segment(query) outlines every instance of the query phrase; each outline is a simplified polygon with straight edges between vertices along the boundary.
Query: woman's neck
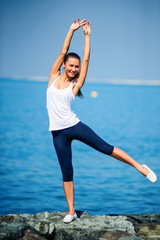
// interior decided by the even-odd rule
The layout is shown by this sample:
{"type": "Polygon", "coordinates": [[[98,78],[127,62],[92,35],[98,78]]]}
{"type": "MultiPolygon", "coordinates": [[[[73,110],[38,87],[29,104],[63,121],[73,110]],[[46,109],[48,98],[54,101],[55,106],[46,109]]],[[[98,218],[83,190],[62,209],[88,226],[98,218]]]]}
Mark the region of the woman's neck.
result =
{"type": "Polygon", "coordinates": [[[61,79],[65,82],[69,82],[68,81],[70,82],[74,79],[69,77],[68,77],[65,72],[61,75],[61,79]]]}

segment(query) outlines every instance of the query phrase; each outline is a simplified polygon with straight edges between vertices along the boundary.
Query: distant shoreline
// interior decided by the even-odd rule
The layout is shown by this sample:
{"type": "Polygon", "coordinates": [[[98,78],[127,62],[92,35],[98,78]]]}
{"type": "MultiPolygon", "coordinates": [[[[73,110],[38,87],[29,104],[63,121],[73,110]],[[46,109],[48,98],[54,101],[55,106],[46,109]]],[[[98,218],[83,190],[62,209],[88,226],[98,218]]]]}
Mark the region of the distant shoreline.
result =
{"type": "MultiPolygon", "coordinates": [[[[89,77],[86,81],[86,83],[104,84],[117,85],[126,85],[149,86],[160,86],[160,80],[149,80],[131,79],[100,79],[94,78],[96,79],[90,78],[89,77]]],[[[27,77],[19,76],[14,76],[10,77],[0,77],[0,80],[8,80],[25,81],[42,82],[48,82],[49,79],[48,76],[25,76],[27,77]]]]}

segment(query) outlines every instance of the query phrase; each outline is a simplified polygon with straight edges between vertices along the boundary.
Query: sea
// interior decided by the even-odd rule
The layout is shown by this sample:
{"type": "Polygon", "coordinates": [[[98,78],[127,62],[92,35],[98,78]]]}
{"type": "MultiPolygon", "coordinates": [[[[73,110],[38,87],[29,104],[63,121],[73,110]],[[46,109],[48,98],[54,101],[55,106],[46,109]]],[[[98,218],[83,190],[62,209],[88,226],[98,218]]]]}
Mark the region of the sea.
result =
{"type": "MultiPolygon", "coordinates": [[[[101,137],[109,143],[125,151],[141,164],[145,164],[154,170],[159,180],[155,183],[151,183],[142,175],[136,170],[130,166],[103,154],[76,140],[72,144],[72,149],[74,172],[75,200],[75,209],[79,211],[85,211],[91,215],[160,213],[160,86],[128,85],[97,83],[86,83],[82,90],[84,96],[83,100],[77,97],[72,106],[72,110],[76,113],[78,118],[90,127],[101,137]],[[94,90],[97,94],[91,94],[94,90]]],[[[63,189],[62,176],[53,143],[51,134],[48,130],[48,116],[46,106],[46,96],[47,82],[43,82],[22,80],[15,80],[9,79],[0,79],[0,215],[5,215],[13,213],[23,213],[34,214],[38,212],[44,212],[67,211],[68,209],[63,189]]]]}

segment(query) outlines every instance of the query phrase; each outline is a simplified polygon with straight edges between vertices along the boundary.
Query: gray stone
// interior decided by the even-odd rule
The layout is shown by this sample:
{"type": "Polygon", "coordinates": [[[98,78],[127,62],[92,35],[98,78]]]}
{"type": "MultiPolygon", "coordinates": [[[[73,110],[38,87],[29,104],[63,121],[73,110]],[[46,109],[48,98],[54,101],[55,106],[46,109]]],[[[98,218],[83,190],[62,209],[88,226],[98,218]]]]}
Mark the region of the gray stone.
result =
{"type": "MultiPolygon", "coordinates": [[[[120,215],[115,215],[93,216],[85,212],[77,211],[78,218],[70,224],[64,224],[63,219],[67,212],[58,212],[48,213],[48,212],[33,214],[35,215],[23,214],[10,214],[6,216],[0,216],[0,220],[2,224],[6,224],[5,226],[18,222],[25,226],[30,226],[31,229],[27,228],[28,232],[25,232],[26,236],[20,237],[23,239],[29,239],[29,235],[31,235],[34,230],[40,233],[45,239],[54,240],[95,240],[106,239],[127,240],[135,240],[150,239],[159,240],[160,214],[120,215]],[[144,229],[149,229],[146,231],[144,235],[144,229]],[[112,234],[109,239],[109,234],[113,233],[112,234]]],[[[4,231],[1,231],[1,237],[3,237],[4,231]]],[[[14,239],[12,238],[7,238],[4,240],[10,239],[14,239]]],[[[17,228],[17,232],[19,231],[17,228]]]]}
{"type": "Polygon", "coordinates": [[[57,221],[54,221],[54,217],[52,218],[55,224],[55,230],[56,240],[61,239],[70,240],[72,239],[77,240],[81,239],[86,240],[88,239],[93,240],[97,240],[101,234],[107,231],[116,230],[126,231],[127,232],[133,234],[135,233],[133,224],[132,223],[128,221],[126,216],[93,216],[88,214],[84,212],[84,213],[81,214],[80,218],[77,219],[71,223],[67,225],[62,223],[62,219],[64,217],[66,213],[63,213],[63,217],[57,221]],[[72,235],[72,238],[68,237],[72,235]]]}
{"type": "Polygon", "coordinates": [[[71,235],[75,239],[89,239],[87,238],[94,239],[98,239],[99,235],[104,232],[114,230],[118,230],[125,231],[129,233],[134,234],[135,233],[133,224],[129,220],[128,222],[127,216],[92,216],[85,212],[80,212],[76,213],[81,217],[69,224],[64,224],[63,221],[64,216],[68,213],[64,212],[59,212],[49,213],[45,212],[43,213],[38,213],[34,215],[24,214],[15,214],[4,216],[0,216],[1,221],[9,222],[20,221],[24,223],[28,224],[38,231],[41,234],[47,238],[50,235],[55,235],[55,239],[69,239],[71,235]]]}
{"type": "Polygon", "coordinates": [[[43,213],[39,213],[34,215],[24,214],[10,214],[6,216],[0,216],[0,221],[8,223],[15,222],[21,222],[26,224],[30,226],[46,237],[47,237],[54,234],[54,228],[55,228],[53,223],[51,222],[53,221],[48,221],[47,218],[50,214],[45,212],[43,213]]]}
{"type": "Polygon", "coordinates": [[[99,237],[99,240],[117,240],[121,237],[131,236],[132,235],[128,233],[123,231],[117,230],[113,231],[112,231],[104,233],[104,234],[99,237]]]}
{"type": "Polygon", "coordinates": [[[34,229],[30,226],[24,223],[20,222],[7,223],[1,222],[0,225],[0,240],[21,240],[21,239],[25,240],[29,239],[36,240],[45,240],[45,238],[41,237],[41,235],[34,229]],[[31,236],[32,236],[32,238],[28,238],[31,236]]]}
{"type": "Polygon", "coordinates": [[[135,220],[140,223],[160,223],[160,214],[158,213],[151,213],[149,214],[134,214],[126,215],[129,217],[133,219],[134,220],[135,220]]]}
{"type": "Polygon", "coordinates": [[[26,234],[21,238],[17,240],[45,240],[47,239],[42,237],[38,234],[37,234],[32,230],[28,230],[24,233],[26,234]]]}
{"type": "Polygon", "coordinates": [[[122,237],[117,240],[143,240],[143,239],[137,236],[128,236],[126,237],[122,237]]]}

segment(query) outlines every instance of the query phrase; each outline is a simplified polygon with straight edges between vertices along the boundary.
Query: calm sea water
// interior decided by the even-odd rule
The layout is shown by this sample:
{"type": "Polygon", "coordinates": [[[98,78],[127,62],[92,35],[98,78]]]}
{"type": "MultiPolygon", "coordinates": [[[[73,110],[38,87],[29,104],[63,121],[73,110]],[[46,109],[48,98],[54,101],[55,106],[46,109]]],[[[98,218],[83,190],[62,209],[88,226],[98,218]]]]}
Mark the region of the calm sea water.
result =
{"type": "MultiPolygon", "coordinates": [[[[1,79],[0,82],[0,214],[5,215],[11,213],[33,213],[46,211],[50,212],[67,210],[67,206],[62,186],[62,177],[53,145],[51,135],[48,131],[48,117],[46,109],[46,91],[47,83],[37,82],[5,80],[1,79]]],[[[110,143],[124,150],[141,163],[145,163],[152,168],[160,179],[160,87],[156,86],[125,86],[98,84],[86,84],[83,89],[84,99],[81,100],[77,98],[73,104],[73,109],[81,120],[88,125],[103,138],[110,143]],[[90,94],[95,89],[98,93],[98,98],[92,98],[90,94]]],[[[151,183],[143,176],[133,168],[110,157],[100,153],[78,141],[73,141],[73,156],[75,191],[75,204],[76,210],[86,211],[91,214],[98,215],[106,214],[151,213],[160,212],[160,180],[155,184],[151,183]]]]}

